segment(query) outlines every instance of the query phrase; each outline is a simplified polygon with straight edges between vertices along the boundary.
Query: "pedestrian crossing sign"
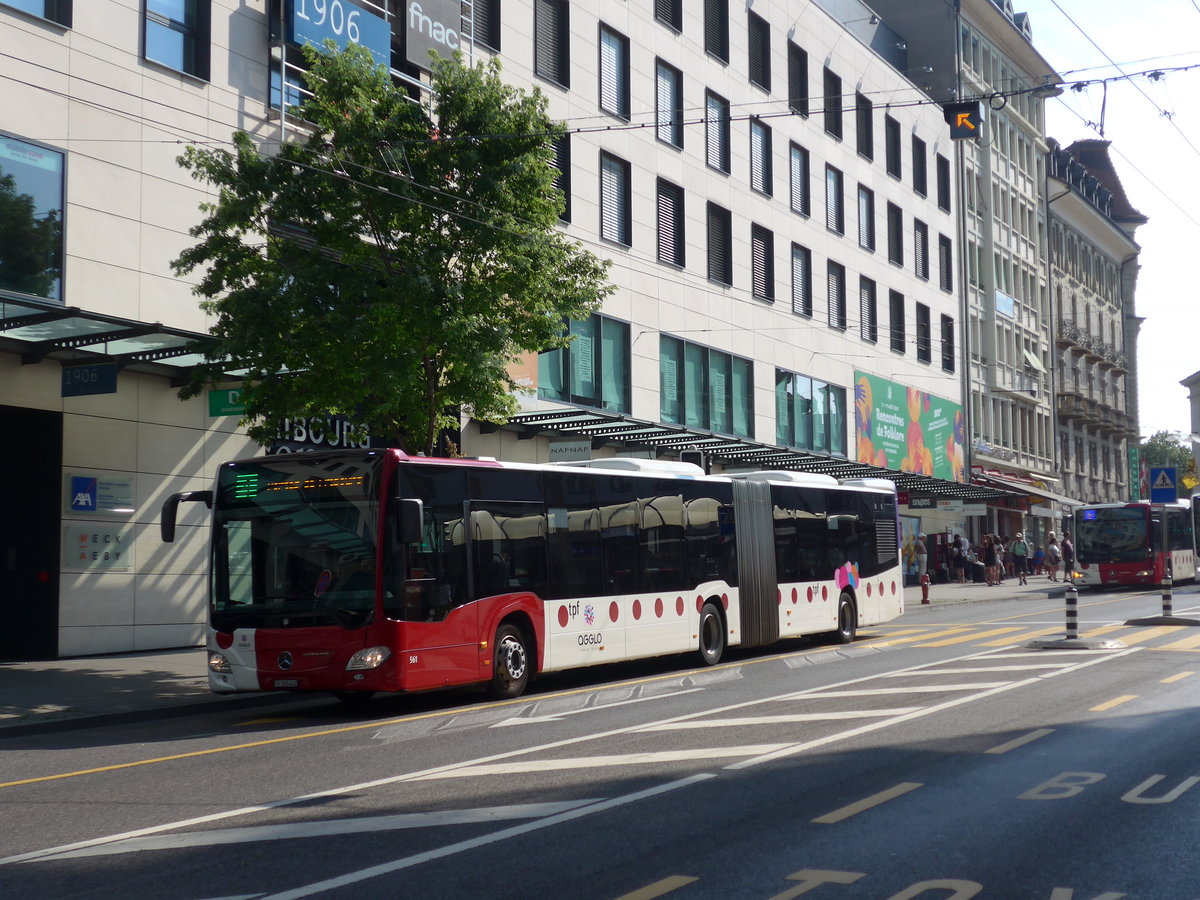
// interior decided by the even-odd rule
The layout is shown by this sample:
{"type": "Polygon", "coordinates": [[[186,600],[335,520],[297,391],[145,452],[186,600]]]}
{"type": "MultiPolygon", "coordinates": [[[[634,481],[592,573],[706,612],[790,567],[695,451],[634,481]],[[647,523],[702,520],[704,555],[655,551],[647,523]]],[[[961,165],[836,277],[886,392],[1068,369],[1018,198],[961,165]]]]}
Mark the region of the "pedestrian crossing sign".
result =
{"type": "Polygon", "coordinates": [[[1150,491],[1150,502],[1155,503],[1165,503],[1175,501],[1178,497],[1176,471],[1176,467],[1151,467],[1149,471],[1150,491]]]}

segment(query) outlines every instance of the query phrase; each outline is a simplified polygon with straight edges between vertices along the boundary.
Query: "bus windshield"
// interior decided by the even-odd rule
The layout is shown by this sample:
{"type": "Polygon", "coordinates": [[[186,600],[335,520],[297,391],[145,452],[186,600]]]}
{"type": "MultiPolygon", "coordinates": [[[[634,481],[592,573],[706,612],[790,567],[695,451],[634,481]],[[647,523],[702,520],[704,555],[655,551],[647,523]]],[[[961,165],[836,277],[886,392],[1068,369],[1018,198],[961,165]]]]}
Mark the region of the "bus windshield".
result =
{"type": "Polygon", "coordinates": [[[376,583],[379,463],[374,457],[307,460],[293,455],[221,467],[215,497],[211,623],[216,630],[230,631],[236,628],[288,628],[323,625],[359,628],[372,619],[376,583]]]}
{"type": "Polygon", "coordinates": [[[1147,512],[1146,507],[1095,508],[1080,510],[1076,516],[1075,547],[1078,561],[1091,563],[1142,562],[1148,557],[1147,512]]]}

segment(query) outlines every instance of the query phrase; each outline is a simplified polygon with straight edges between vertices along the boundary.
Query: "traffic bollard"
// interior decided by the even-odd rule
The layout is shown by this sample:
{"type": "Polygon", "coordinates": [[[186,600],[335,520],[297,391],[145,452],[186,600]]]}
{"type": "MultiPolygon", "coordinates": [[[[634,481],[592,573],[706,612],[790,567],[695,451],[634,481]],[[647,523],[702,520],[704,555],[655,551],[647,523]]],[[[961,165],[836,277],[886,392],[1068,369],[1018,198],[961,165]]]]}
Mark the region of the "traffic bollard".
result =
{"type": "Polygon", "coordinates": [[[1066,592],[1066,640],[1078,640],[1078,590],[1073,581],[1068,584],[1066,592]]]}
{"type": "Polygon", "coordinates": [[[921,602],[924,606],[930,604],[929,590],[930,582],[930,578],[927,573],[921,576],[920,581],[922,596],[921,602]]]}
{"type": "Polygon", "coordinates": [[[1167,570],[1165,571],[1162,583],[1162,616],[1168,617],[1173,615],[1173,581],[1171,573],[1167,570]]]}

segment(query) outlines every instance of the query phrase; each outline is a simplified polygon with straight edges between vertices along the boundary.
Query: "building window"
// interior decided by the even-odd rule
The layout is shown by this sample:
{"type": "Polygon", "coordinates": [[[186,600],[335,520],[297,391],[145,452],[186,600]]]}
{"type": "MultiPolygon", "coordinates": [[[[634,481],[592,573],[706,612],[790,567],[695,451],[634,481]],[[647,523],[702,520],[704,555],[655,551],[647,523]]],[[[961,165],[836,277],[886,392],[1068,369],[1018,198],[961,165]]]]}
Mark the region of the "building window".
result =
{"type": "Polygon", "coordinates": [[[829,326],[839,330],[845,330],[847,324],[845,267],[831,260],[827,264],[827,301],[828,305],[827,314],[829,326]]]}
{"type": "Polygon", "coordinates": [[[727,286],[732,286],[732,228],[730,211],[710,202],[707,206],[707,276],[709,280],[727,286]]]}
{"type": "Polygon", "coordinates": [[[888,257],[890,262],[903,267],[903,215],[900,207],[891,203],[887,203],[888,257]]]}
{"type": "Polygon", "coordinates": [[[941,315],[941,363],[943,371],[955,372],[955,332],[953,319],[947,315],[941,315]]]}
{"type": "Polygon", "coordinates": [[[894,290],[889,290],[889,325],[890,347],[892,351],[901,354],[906,353],[906,331],[905,300],[902,294],[894,290]]]}
{"type": "Polygon", "coordinates": [[[730,173],[730,111],[728,101],[710,91],[706,95],[706,161],[708,166],[726,174],[730,173]]]}
{"type": "Polygon", "coordinates": [[[874,192],[860,184],[858,188],[858,236],[859,246],[873,252],[875,248],[875,219],[874,192]]]}
{"type": "Polygon", "coordinates": [[[951,181],[949,160],[944,156],[938,153],[936,160],[937,202],[938,207],[947,212],[951,211],[951,181]]]}
{"type": "Polygon", "coordinates": [[[877,285],[873,280],[860,275],[860,336],[865,342],[876,343],[878,339],[877,285]]]}
{"type": "Polygon", "coordinates": [[[811,319],[813,310],[812,299],[812,259],[811,250],[793,242],[791,249],[792,303],[792,312],[811,319]]]}
{"type": "Polygon", "coordinates": [[[607,26],[602,24],[599,33],[599,93],[601,109],[614,115],[627,120],[630,112],[630,71],[628,38],[607,26]]]}
{"type": "Polygon", "coordinates": [[[27,13],[31,15],[51,21],[68,28],[72,27],[72,0],[0,0],[0,5],[8,6],[27,13]]]}
{"type": "Polygon", "coordinates": [[[682,32],[682,0],[655,0],[654,6],[655,10],[655,18],[661,23],[678,32],[682,32]]]}
{"type": "Polygon", "coordinates": [[[749,50],[749,81],[770,92],[771,86],[770,53],[770,33],[767,21],[753,12],[748,12],[749,50]]]}
{"type": "Polygon", "coordinates": [[[682,108],[683,102],[682,75],[679,70],[659,59],[656,66],[656,133],[659,140],[675,147],[682,148],[684,136],[683,122],[684,116],[682,108]]]}
{"type": "Polygon", "coordinates": [[[806,217],[810,216],[810,178],[809,153],[806,149],[792,142],[789,147],[789,169],[790,207],[792,211],[806,217]]]}
{"type": "Polygon", "coordinates": [[[146,59],[205,80],[209,78],[209,32],[210,0],[145,0],[144,13],[144,55],[146,59]]]}
{"type": "Polygon", "coordinates": [[[748,438],[753,437],[753,361],[665,335],[660,339],[660,416],[663,422],[708,430],[748,438]]]}
{"type": "Polygon", "coordinates": [[[472,18],[473,40],[478,44],[482,45],[498,53],[501,49],[500,25],[501,21],[500,0],[474,0],[471,14],[472,18]]]}
{"type": "Polygon", "coordinates": [[[578,404],[620,413],[630,413],[631,363],[630,325],[593,313],[587,320],[571,320],[566,329],[573,339],[566,347],[543,352],[538,356],[538,397],[550,400],[578,404]]]}
{"type": "Polygon", "coordinates": [[[537,75],[563,87],[570,87],[569,66],[569,39],[570,29],[568,0],[535,0],[534,33],[534,68],[537,75]]]}
{"type": "Polygon", "coordinates": [[[912,154],[913,190],[922,197],[927,196],[927,151],[925,142],[913,134],[912,139],[912,154]]]}
{"type": "Polygon", "coordinates": [[[798,45],[789,40],[787,47],[788,61],[788,100],[791,111],[805,117],[809,116],[809,102],[808,53],[798,45]]]}
{"type": "Polygon", "coordinates": [[[602,151],[600,157],[600,235],[603,239],[626,246],[631,245],[631,171],[629,162],[602,151]]]}
{"type": "Polygon", "coordinates": [[[824,131],[839,141],[843,138],[842,83],[841,78],[827,68],[823,68],[823,77],[824,131]]]}
{"type": "Polygon", "coordinates": [[[914,219],[914,239],[913,243],[914,261],[914,270],[917,277],[927,281],[930,274],[929,251],[928,247],[929,243],[928,227],[924,222],[914,219]]]}
{"type": "Polygon", "coordinates": [[[657,182],[657,248],[658,260],[682,268],[685,262],[684,221],[684,191],[681,187],[659,178],[657,182]]]}
{"type": "Polygon", "coordinates": [[[890,116],[885,116],[885,162],[887,174],[898,179],[902,177],[901,142],[901,134],[899,122],[890,116]]]}
{"type": "Polygon", "coordinates": [[[750,183],[753,190],[768,196],[773,194],[772,152],[771,129],[760,120],[752,118],[750,122],[750,183]]]}
{"type": "Polygon", "coordinates": [[[838,234],[844,234],[844,203],[843,172],[827,164],[826,169],[826,223],[828,229],[838,234]]]}
{"type": "Polygon", "coordinates": [[[563,194],[564,206],[559,218],[566,223],[571,221],[571,168],[570,133],[564,133],[553,140],[554,158],[552,162],[553,167],[558,171],[553,184],[563,194]]]}
{"type": "Polygon", "coordinates": [[[775,297],[774,245],[772,232],[756,224],[751,224],[752,295],[757,299],[773,302],[775,297]]]}
{"type": "Polygon", "coordinates": [[[64,179],[65,158],[63,153],[0,134],[0,290],[11,291],[57,301],[62,299],[64,179]]]}
{"type": "Polygon", "coordinates": [[[873,124],[873,105],[869,98],[860,93],[856,93],[856,130],[857,150],[858,154],[869,160],[873,160],[874,145],[873,124]]]}
{"type": "Polygon", "coordinates": [[[932,353],[931,314],[930,308],[926,305],[918,302],[915,306],[916,348],[917,361],[928,363],[932,361],[932,353]]]}
{"type": "Polygon", "coordinates": [[[779,445],[845,457],[847,448],[846,390],[819,380],[777,368],[775,380],[776,400],[776,441],[779,445]]]}
{"type": "Polygon", "coordinates": [[[706,52],[725,63],[729,63],[729,21],[728,0],[704,0],[704,39],[706,52]]]}
{"type": "Polygon", "coordinates": [[[953,291],[953,260],[951,239],[944,235],[939,235],[938,244],[939,284],[943,291],[949,292],[953,291]]]}

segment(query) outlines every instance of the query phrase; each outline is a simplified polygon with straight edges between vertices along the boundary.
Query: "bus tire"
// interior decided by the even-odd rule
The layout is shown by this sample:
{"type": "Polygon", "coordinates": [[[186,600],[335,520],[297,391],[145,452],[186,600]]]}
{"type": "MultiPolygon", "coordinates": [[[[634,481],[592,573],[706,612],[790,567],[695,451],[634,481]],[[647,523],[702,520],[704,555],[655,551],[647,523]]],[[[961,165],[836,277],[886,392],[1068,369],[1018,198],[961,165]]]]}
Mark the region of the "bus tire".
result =
{"type": "Polygon", "coordinates": [[[844,591],[839,595],[837,629],[830,633],[831,642],[838,644],[849,644],[855,639],[857,628],[857,612],[853,598],[848,592],[844,591]]]}
{"type": "Polygon", "coordinates": [[[494,642],[493,673],[488,688],[489,696],[498,699],[509,699],[519,697],[525,690],[530,679],[531,669],[528,641],[525,634],[513,624],[505,623],[497,631],[494,642]]]}
{"type": "Polygon", "coordinates": [[[717,604],[710,601],[705,603],[700,614],[699,627],[699,643],[698,650],[701,662],[706,665],[711,666],[717,665],[722,659],[726,646],[725,624],[717,604]]]}

